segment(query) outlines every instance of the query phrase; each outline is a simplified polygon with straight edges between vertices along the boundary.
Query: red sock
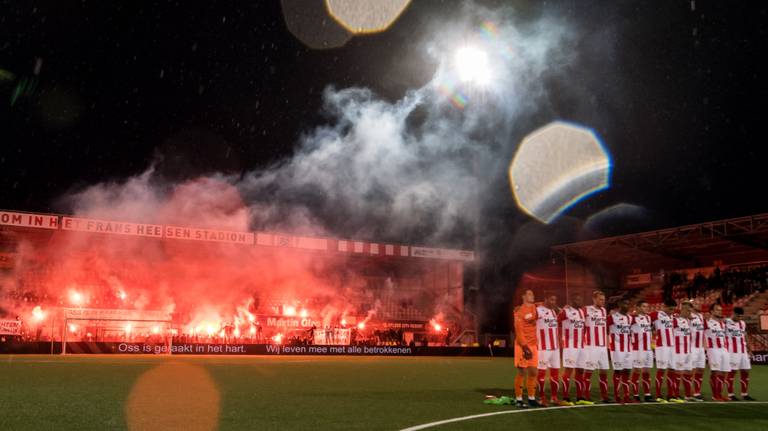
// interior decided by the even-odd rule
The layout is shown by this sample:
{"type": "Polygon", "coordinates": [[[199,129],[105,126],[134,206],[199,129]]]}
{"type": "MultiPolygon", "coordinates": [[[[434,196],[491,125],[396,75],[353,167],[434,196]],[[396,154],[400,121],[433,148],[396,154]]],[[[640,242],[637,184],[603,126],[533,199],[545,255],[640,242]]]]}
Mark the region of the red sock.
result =
{"type": "Polygon", "coordinates": [[[629,403],[631,394],[629,382],[629,370],[624,370],[621,376],[621,385],[623,386],[624,396],[623,398],[625,403],[629,403]]]}
{"type": "Polygon", "coordinates": [[[550,384],[551,398],[554,402],[558,397],[559,387],[559,369],[550,369],[550,384]]]}
{"type": "Polygon", "coordinates": [[[637,396],[639,396],[639,388],[640,372],[636,371],[634,371],[631,375],[631,383],[630,387],[631,389],[632,395],[637,396]]]}
{"type": "Polygon", "coordinates": [[[716,379],[716,390],[718,397],[722,397],[723,390],[725,377],[724,375],[718,375],[716,379]]]}
{"type": "Polygon", "coordinates": [[[665,370],[657,370],[656,375],[655,381],[656,385],[656,397],[661,399],[662,395],[662,388],[664,381],[664,376],[665,370]]]}
{"type": "Polygon", "coordinates": [[[616,401],[620,400],[620,386],[621,374],[624,370],[620,370],[618,371],[614,371],[613,375],[613,379],[614,395],[616,401]]]}
{"type": "Polygon", "coordinates": [[[573,370],[573,369],[566,368],[563,375],[563,391],[562,395],[563,399],[569,399],[570,391],[570,380],[573,370]]]}
{"type": "Polygon", "coordinates": [[[703,381],[703,373],[701,372],[695,372],[694,377],[694,395],[700,395],[703,381]]]}
{"type": "Polygon", "coordinates": [[[749,371],[745,370],[740,370],[740,375],[741,395],[744,396],[748,395],[749,377],[749,371]]]}
{"type": "Polygon", "coordinates": [[[599,381],[601,397],[604,401],[608,399],[608,388],[609,390],[607,373],[603,371],[599,371],[599,381]]]}
{"type": "Polygon", "coordinates": [[[727,390],[728,395],[734,395],[734,389],[735,371],[729,371],[726,378],[727,390]]]}
{"type": "Polygon", "coordinates": [[[546,370],[539,369],[538,371],[537,378],[538,385],[539,395],[542,400],[544,399],[545,391],[544,387],[546,376],[546,370]]]}
{"type": "Polygon", "coordinates": [[[651,388],[650,373],[649,371],[646,371],[642,372],[642,383],[643,385],[644,395],[650,395],[651,393],[651,388]]]}
{"type": "Polygon", "coordinates": [[[584,369],[576,369],[575,375],[575,379],[577,399],[584,399],[584,369]]]}
{"type": "Polygon", "coordinates": [[[674,395],[674,382],[672,376],[674,375],[674,371],[668,369],[666,377],[667,391],[667,397],[673,397],[674,395]]]}
{"type": "Polygon", "coordinates": [[[679,397],[678,391],[679,373],[670,370],[668,373],[668,397],[675,398],[679,397]]]}
{"type": "Polygon", "coordinates": [[[710,384],[713,398],[719,398],[720,394],[718,392],[718,386],[717,384],[718,378],[713,372],[710,376],[710,384]]]}
{"type": "Polygon", "coordinates": [[[692,397],[693,393],[692,392],[692,381],[691,377],[693,377],[689,374],[685,374],[684,376],[683,374],[683,383],[685,390],[686,397],[692,397]]]}
{"type": "Polygon", "coordinates": [[[583,375],[582,381],[582,385],[583,397],[587,400],[591,400],[591,383],[592,371],[588,370],[584,370],[583,375]]]}

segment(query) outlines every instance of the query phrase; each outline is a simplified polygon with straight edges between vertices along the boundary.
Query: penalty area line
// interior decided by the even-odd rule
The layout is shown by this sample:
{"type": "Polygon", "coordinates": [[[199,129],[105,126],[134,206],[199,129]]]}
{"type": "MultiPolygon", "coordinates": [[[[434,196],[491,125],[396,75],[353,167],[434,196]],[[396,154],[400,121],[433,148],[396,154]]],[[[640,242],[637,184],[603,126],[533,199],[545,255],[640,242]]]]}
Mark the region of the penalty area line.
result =
{"type": "Polygon", "coordinates": [[[768,404],[768,401],[731,401],[727,402],[700,402],[678,403],[648,403],[628,404],[624,405],[618,404],[604,404],[550,407],[510,410],[472,415],[442,420],[414,426],[402,429],[399,431],[416,431],[447,424],[500,415],[551,411],[565,409],[597,408],[602,407],[620,407],[622,408],[634,406],[665,406],[706,405],[765,404],[768,404]]]}

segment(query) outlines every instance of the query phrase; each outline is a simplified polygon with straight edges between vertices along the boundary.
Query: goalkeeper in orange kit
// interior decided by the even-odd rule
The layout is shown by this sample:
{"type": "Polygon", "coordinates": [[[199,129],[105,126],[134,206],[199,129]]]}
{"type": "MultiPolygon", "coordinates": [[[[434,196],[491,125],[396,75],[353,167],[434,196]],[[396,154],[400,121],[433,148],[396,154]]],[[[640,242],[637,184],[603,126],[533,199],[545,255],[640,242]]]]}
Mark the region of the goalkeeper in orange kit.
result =
{"type": "Polygon", "coordinates": [[[514,309],[514,327],[515,331],[514,354],[514,361],[517,371],[514,382],[516,401],[516,406],[523,408],[528,406],[535,407],[540,406],[535,397],[536,392],[538,357],[536,330],[537,313],[532,290],[526,290],[522,296],[522,304],[514,309]],[[525,382],[528,398],[528,404],[523,403],[523,386],[525,382]]]}

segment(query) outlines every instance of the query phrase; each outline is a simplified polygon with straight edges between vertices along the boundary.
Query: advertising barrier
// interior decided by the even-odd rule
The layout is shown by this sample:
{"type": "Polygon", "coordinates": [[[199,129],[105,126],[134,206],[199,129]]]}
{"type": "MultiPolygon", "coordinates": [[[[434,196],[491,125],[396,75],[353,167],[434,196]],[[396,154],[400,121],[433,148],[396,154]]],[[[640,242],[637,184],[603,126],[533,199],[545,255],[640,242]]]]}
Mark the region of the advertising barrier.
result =
{"type": "MultiPolygon", "coordinates": [[[[182,343],[169,346],[165,344],[102,342],[67,342],[66,351],[73,354],[169,354],[200,355],[261,355],[276,356],[280,355],[357,356],[490,356],[491,352],[488,347],[432,347],[420,346],[412,347],[406,346],[318,345],[308,346],[304,345],[240,344],[218,344],[182,343]]],[[[0,353],[29,354],[58,354],[62,351],[60,342],[0,342],[0,353]]],[[[512,349],[493,347],[493,356],[512,356],[512,349]]]]}

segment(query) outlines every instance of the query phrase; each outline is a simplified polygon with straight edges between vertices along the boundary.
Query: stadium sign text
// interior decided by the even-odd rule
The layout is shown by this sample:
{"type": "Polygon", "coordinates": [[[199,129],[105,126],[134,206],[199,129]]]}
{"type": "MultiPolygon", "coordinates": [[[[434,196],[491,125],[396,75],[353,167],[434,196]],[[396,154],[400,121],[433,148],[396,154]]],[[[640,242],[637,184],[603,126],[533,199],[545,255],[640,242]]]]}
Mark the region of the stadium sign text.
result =
{"type": "Polygon", "coordinates": [[[267,317],[266,322],[266,327],[289,328],[310,328],[313,326],[318,327],[322,326],[320,322],[312,320],[311,318],[305,318],[297,319],[274,317],[267,317]]]}
{"type": "Polygon", "coordinates": [[[162,238],[162,225],[109,221],[92,219],[69,217],[62,217],[62,229],[65,230],[85,232],[115,234],[162,238]]]}
{"type": "Polygon", "coordinates": [[[166,238],[184,239],[188,240],[207,241],[254,245],[254,234],[250,232],[227,231],[171,226],[165,226],[164,234],[166,238]]]}
{"type": "Polygon", "coordinates": [[[6,225],[26,227],[30,227],[52,229],[58,229],[58,216],[45,215],[10,212],[0,211],[0,225],[6,225]]]}
{"type": "Polygon", "coordinates": [[[0,335],[19,335],[21,330],[21,321],[15,320],[0,320],[0,335]]]}

